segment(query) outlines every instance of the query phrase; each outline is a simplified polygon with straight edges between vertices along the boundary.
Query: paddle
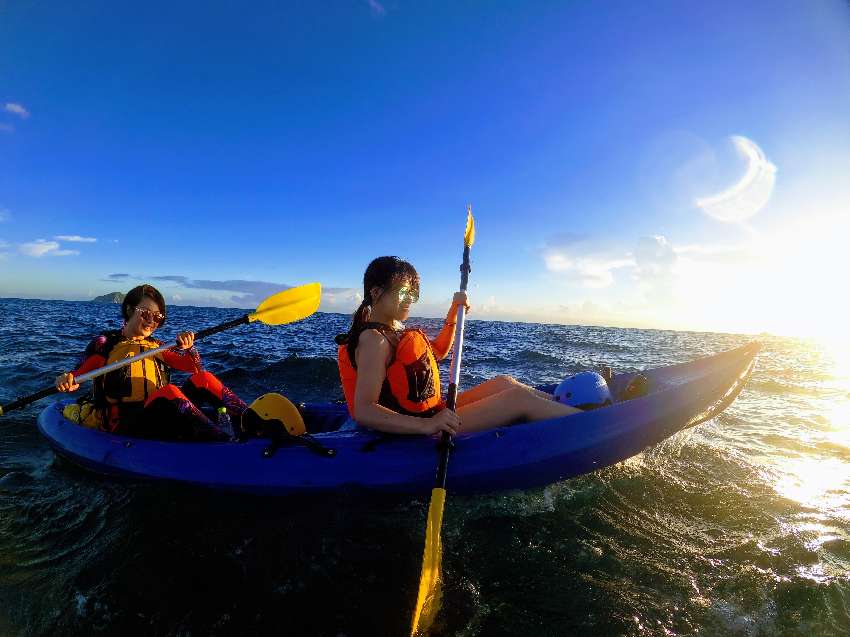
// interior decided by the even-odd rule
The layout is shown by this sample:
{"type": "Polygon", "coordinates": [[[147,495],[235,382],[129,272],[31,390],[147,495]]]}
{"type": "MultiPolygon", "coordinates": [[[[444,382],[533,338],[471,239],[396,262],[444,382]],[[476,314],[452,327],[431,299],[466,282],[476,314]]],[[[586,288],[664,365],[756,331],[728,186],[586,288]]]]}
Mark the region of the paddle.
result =
{"type": "MultiPolygon", "coordinates": [[[[254,312],[216,326],[196,332],[195,340],[199,340],[214,334],[258,320],[268,325],[282,325],[303,319],[314,313],[319,307],[322,286],[318,283],[311,283],[277,293],[263,301],[254,312]]],[[[110,372],[145,358],[150,357],[176,346],[176,343],[171,343],[110,364],[79,376],[74,380],[78,384],[110,372]]],[[[55,386],[18,399],[0,407],[0,415],[22,407],[59,392],[55,386]]]]}
{"type": "MultiPolygon", "coordinates": [[[[448,460],[452,443],[449,434],[444,431],[441,436],[440,445],[440,454],[435,484],[432,491],[428,514],[422,570],[416,606],[412,620],[411,635],[426,633],[436,615],[440,605],[440,591],[441,543],[440,536],[446,493],[445,489],[448,460]]],[[[447,408],[454,411],[456,407],[464,332],[465,305],[458,306],[449,385],[447,395],[447,408]]],[[[466,291],[470,270],[469,254],[475,238],[474,220],[469,205],[464,241],[463,261],[460,267],[461,273],[460,291],[466,291]]]]}

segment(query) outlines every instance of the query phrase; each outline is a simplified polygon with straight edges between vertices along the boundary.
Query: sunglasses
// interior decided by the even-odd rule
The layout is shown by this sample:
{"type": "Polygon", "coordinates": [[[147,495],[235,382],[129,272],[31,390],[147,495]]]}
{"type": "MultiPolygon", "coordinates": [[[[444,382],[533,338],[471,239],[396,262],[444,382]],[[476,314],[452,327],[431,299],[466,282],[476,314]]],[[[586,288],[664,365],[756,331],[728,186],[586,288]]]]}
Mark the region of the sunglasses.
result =
{"type": "Polygon", "coordinates": [[[155,312],[145,308],[137,306],[135,308],[135,312],[138,313],[142,320],[148,323],[156,323],[158,326],[165,319],[165,315],[159,312],[155,312]]]}
{"type": "Polygon", "coordinates": [[[419,298],[419,291],[415,289],[408,286],[404,286],[399,288],[397,292],[399,301],[401,303],[405,303],[414,304],[418,302],[419,298]]]}

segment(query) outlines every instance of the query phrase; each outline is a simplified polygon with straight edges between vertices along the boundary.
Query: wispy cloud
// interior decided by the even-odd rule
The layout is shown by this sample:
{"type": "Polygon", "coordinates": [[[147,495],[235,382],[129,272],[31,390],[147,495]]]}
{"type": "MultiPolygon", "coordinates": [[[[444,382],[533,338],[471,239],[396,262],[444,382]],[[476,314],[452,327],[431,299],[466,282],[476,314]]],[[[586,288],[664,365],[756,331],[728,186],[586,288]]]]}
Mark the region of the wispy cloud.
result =
{"type": "Polygon", "coordinates": [[[743,245],[729,246],[692,244],[690,245],[679,246],[674,248],[676,255],[681,258],[693,261],[716,263],[742,263],[754,261],[758,259],[758,254],[751,248],[743,245]]]}
{"type": "Polygon", "coordinates": [[[48,241],[41,239],[36,240],[36,241],[25,243],[19,245],[19,252],[24,255],[39,258],[46,256],[71,256],[78,255],[80,251],[74,250],[60,249],[60,244],[56,241],[48,241]]]}
{"type": "Polygon", "coordinates": [[[58,235],[53,238],[59,241],[69,242],[88,243],[92,243],[97,242],[97,238],[89,237],[85,237],[77,235],[58,235]]]}
{"type": "MultiPolygon", "coordinates": [[[[133,275],[132,278],[154,282],[166,282],[185,290],[198,290],[222,292],[228,293],[223,300],[236,306],[245,308],[254,307],[273,294],[293,287],[288,284],[274,282],[233,279],[229,280],[215,280],[195,279],[182,275],[163,275],[140,277],[133,275]]],[[[322,288],[322,311],[352,312],[362,300],[358,290],[353,288],[322,288]]],[[[182,294],[174,292],[172,298],[190,303],[197,300],[190,294],[182,294]]],[[[212,296],[203,300],[206,305],[216,301],[212,296]]]]}
{"type": "Polygon", "coordinates": [[[242,280],[199,280],[180,275],[160,275],[147,278],[152,281],[159,281],[171,283],[186,289],[190,289],[229,292],[229,301],[239,307],[250,307],[258,305],[267,297],[277,292],[293,287],[289,285],[271,282],[242,280]]]}
{"type": "Polygon", "coordinates": [[[362,291],[354,288],[323,288],[321,305],[322,311],[329,312],[351,313],[359,306],[363,299],[362,295],[362,291]]]}
{"type": "Polygon", "coordinates": [[[14,126],[10,125],[12,124],[0,123],[0,132],[11,133],[15,130],[14,126]]]}
{"type": "Polygon", "coordinates": [[[565,232],[561,233],[557,233],[548,237],[546,240],[546,246],[551,249],[557,250],[562,249],[572,249],[577,245],[588,240],[590,238],[586,235],[570,232],[565,232]]]}
{"type": "Polygon", "coordinates": [[[177,275],[167,275],[163,276],[157,276],[147,277],[153,280],[160,281],[164,281],[176,283],[181,285],[185,285],[189,281],[188,277],[177,275]]]}
{"type": "Polygon", "coordinates": [[[386,15],[387,12],[385,7],[381,3],[376,0],[367,0],[368,5],[373,16],[380,17],[386,15]]]}
{"type": "Polygon", "coordinates": [[[673,246],[667,241],[666,237],[659,235],[639,236],[634,252],[634,258],[636,269],[635,277],[647,303],[666,304],[674,300],[674,289],[675,269],[678,256],[673,246]]]}
{"type": "Polygon", "coordinates": [[[640,274],[647,276],[659,276],[669,272],[676,261],[677,255],[673,247],[664,236],[656,235],[643,236],[638,239],[634,254],[634,260],[640,274]]]}
{"type": "Polygon", "coordinates": [[[5,111],[16,115],[22,118],[22,119],[26,119],[30,117],[30,114],[26,108],[22,105],[18,103],[7,103],[3,106],[5,111]]]}
{"type": "Polygon", "coordinates": [[[614,281],[614,274],[616,270],[634,265],[634,260],[627,255],[622,255],[600,247],[585,236],[568,233],[560,233],[546,239],[546,247],[542,252],[545,265],[550,272],[558,274],[568,281],[586,288],[602,288],[610,286],[614,281]]]}
{"type": "Polygon", "coordinates": [[[110,274],[105,278],[100,279],[100,281],[112,283],[125,282],[131,275],[124,273],[114,273],[110,274]]]}
{"type": "Polygon", "coordinates": [[[602,288],[610,286],[614,281],[614,272],[619,269],[633,265],[633,261],[629,258],[593,257],[580,257],[572,259],[562,254],[551,253],[545,257],[547,268],[553,272],[561,273],[568,279],[586,288],[602,288]]]}
{"type": "MultiPolygon", "coordinates": [[[[547,248],[542,252],[546,269],[566,282],[591,291],[612,288],[617,284],[627,286],[617,289],[619,293],[638,292],[645,302],[666,302],[672,299],[679,255],[677,249],[662,235],[650,235],[639,237],[632,250],[614,250],[597,241],[564,235],[559,235],[547,241],[547,248]]],[[[691,246],[689,250],[696,252],[699,247],[691,246]]]]}

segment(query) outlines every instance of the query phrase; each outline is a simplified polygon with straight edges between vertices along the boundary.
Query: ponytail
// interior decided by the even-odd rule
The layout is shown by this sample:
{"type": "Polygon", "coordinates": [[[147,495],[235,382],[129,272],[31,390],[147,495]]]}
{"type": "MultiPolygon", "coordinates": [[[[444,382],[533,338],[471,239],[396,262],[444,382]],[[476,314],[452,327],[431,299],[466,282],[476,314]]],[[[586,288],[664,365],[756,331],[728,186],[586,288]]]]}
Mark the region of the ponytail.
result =
{"type": "Polygon", "coordinates": [[[356,369],[355,354],[359,339],[360,334],[368,321],[369,316],[371,312],[371,304],[369,298],[366,296],[352,316],[352,325],[347,333],[340,334],[335,337],[335,342],[339,345],[345,345],[348,353],[349,360],[352,366],[356,369]]]}
{"type": "Polygon", "coordinates": [[[348,334],[351,334],[361,331],[363,325],[368,322],[369,315],[371,314],[371,302],[368,297],[363,300],[358,308],[354,313],[352,317],[352,324],[348,334]]]}

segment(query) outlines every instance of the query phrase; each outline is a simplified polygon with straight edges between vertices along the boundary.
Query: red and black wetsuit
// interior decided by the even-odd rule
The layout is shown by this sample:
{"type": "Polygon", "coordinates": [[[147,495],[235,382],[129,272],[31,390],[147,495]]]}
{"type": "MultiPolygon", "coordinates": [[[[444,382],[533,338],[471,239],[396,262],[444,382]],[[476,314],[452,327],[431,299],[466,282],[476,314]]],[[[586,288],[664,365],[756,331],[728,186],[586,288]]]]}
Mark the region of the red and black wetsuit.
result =
{"type": "MultiPolygon", "coordinates": [[[[103,414],[102,427],[111,432],[148,438],[166,439],[221,440],[229,438],[228,434],[220,430],[198,407],[207,404],[217,407],[225,406],[234,422],[238,422],[247,405],[213,375],[203,370],[202,361],[195,347],[188,350],[172,349],[108,373],[94,380],[93,401],[103,414]],[[192,374],[180,389],[170,383],[171,368],[192,374]]],[[[127,338],[119,329],[100,334],[90,342],[72,374],[77,376],[116,361],[160,346],[161,342],[152,338],[127,338]]]]}

